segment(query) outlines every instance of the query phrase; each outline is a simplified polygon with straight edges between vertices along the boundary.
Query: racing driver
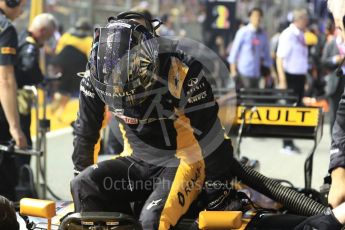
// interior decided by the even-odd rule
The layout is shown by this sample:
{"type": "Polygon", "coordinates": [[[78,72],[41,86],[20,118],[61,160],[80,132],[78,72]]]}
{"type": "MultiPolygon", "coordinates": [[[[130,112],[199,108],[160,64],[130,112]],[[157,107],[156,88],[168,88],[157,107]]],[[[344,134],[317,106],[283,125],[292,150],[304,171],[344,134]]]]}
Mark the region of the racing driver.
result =
{"type": "Polygon", "coordinates": [[[203,189],[206,183],[210,185],[217,181],[224,182],[232,177],[229,166],[233,158],[233,151],[230,139],[227,138],[217,115],[218,107],[207,79],[208,71],[199,61],[179,50],[177,42],[157,37],[153,23],[138,12],[124,12],[114,18],[110,18],[106,26],[95,30],[92,49],[86,71],[80,86],[81,91],[78,117],[74,125],[74,150],[72,158],[77,176],[70,184],[76,212],[95,211],[117,211],[131,214],[130,202],[144,201],[139,218],[144,230],[171,229],[187,211],[194,200],[204,191],[209,202],[215,198],[216,189],[203,189]],[[98,144],[106,105],[120,123],[120,128],[124,138],[124,151],[121,157],[97,163],[98,144]]]}

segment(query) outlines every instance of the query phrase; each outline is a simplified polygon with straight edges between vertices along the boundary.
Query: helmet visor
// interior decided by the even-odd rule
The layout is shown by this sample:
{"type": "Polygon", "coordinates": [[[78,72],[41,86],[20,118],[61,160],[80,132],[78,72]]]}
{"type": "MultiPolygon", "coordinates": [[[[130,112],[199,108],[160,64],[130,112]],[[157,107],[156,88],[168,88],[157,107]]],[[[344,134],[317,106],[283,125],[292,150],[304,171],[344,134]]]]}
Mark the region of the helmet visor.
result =
{"type": "Polygon", "coordinates": [[[109,97],[103,101],[110,106],[116,108],[122,108],[140,103],[145,97],[147,89],[152,83],[154,76],[155,69],[157,56],[155,40],[147,34],[137,30],[138,24],[129,24],[120,21],[112,23],[105,28],[100,28],[99,33],[99,39],[96,49],[97,55],[94,56],[94,64],[95,68],[90,68],[91,77],[98,94],[102,97],[109,97]]]}
{"type": "Polygon", "coordinates": [[[133,59],[136,54],[134,49],[137,45],[137,41],[133,36],[133,30],[125,26],[128,25],[124,23],[116,24],[109,28],[100,28],[100,34],[97,55],[97,75],[100,82],[111,85],[122,85],[130,81],[129,76],[129,69],[131,65],[131,59],[133,59]]]}

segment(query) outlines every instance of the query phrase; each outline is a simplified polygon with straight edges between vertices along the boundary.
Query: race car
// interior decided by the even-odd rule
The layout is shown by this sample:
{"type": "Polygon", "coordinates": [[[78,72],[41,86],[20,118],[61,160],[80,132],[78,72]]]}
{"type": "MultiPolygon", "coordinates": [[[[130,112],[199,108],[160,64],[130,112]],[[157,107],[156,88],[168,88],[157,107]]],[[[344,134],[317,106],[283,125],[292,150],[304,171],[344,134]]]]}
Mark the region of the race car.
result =
{"type": "MultiPolygon", "coordinates": [[[[322,135],[322,112],[320,108],[271,105],[267,104],[257,104],[251,105],[246,103],[238,105],[236,118],[232,128],[238,135],[239,145],[243,136],[261,137],[265,136],[276,137],[290,137],[311,139],[315,141],[314,147],[307,159],[305,165],[305,188],[302,192],[283,186],[280,182],[264,176],[251,167],[248,161],[242,164],[238,162],[233,165],[229,165],[236,173],[237,177],[232,186],[224,195],[225,204],[219,211],[201,210],[197,203],[192,205],[190,209],[174,229],[212,229],[275,230],[292,229],[308,217],[321,213],[326,209],[326,205],[318,192],[311,189],[312,161],[316,146],[322,135]],[[255,195],[248,193],[249,188],[254,188],[259,192],[253,191],[257,194],[264,194],[271,198],[273,205],[268,207],[258,205],[259,201],[254,199],[255,195]]],[[[136,218],[122,213],[109,213],[105,212],[91,213],[74,213],[74,208],[72,202],[57,202],[32,199],[25,199],[21,200],[19,213],[23,216],[30,216],[26,220],[26,229],[59,229],[64,230],[95,229],[141,229],[140,224],[136,218]],[[45,222],[42,218],[46,218],[45,222]]],[[[268,96],[264,96],[259,98],[267,100],[268,96]]],[[[247,95],[245,99],[253,100],[247,95]]]]}

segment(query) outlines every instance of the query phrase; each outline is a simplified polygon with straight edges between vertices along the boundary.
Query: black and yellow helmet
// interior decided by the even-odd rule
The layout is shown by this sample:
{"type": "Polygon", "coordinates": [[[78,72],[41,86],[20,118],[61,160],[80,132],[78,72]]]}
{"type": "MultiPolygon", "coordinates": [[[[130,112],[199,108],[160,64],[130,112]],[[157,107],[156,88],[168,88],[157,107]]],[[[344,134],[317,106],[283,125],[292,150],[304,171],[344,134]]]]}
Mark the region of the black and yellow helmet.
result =
{"type": "Polygon", "coordinates": [[[119,15],[115,18],[109,18],[108,23],[105,27],[97,28],[95,31],[93,45],[88,65],[88,69],[91,77],[91,81],[101,99],[112,109],[121,109],[137,105],[143,102],[150,94],[150,90],[154,84],[158,67],[158,42],[156,38],[155,31],[151,23],[144,15],[134,12],[126,12],[119,15]]]}

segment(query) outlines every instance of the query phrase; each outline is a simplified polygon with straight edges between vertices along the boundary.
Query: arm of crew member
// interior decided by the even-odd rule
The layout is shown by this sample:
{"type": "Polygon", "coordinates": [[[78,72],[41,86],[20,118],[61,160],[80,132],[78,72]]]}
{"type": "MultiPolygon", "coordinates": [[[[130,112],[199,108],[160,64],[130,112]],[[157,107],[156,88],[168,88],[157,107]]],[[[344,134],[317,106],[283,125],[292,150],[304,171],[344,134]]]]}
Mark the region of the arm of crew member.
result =
{"type": "Polygon", "coordinates": [[[340,55],[337,48],[333,46],[335,46],[336,45],[332,42],[330,43],[326,43],[325,47],[324,47],[321,59],[321,64],[322,62],[323,67],[325,67],[332,70],[337,68],[337,67],[340,63],[342,61],[343,55],[340,55]]]}
{"type": "Polygon", "coordinates": [[[334,208],[345,201],[345,93],[341,97],[336,115],[336,117],[332,131],[332,139],[330,155],[330,163],[329,170],[331,173],[332,179],[332,183],[328,199],[329,202],[332,206],[334,208]]]}
{"type": "Polygon", "coordinates": [[[292,44],[291,39],[293,38],[287,34],[283,31],[280,36],[279,38],[276,57],[277,56],[276,60],[278,79],[279,83],[278,84],[278,88],[282,89],[286,89],[287,87],[286,77],[284,69],[283,61],[287,60],[287,56],[288,57],[291,55],[293,42],[292,44]]]}
{"type": "Polygon", "coordinates": [[[337,207],[332,210],[334,214],[334,215],[339,222],[344,225],[345,223],[345,202],[344,202],[337,207]]]}
{"type": "Polygon", "coordinates": [[[286,89],[287,85],[286,80],[286,78],[283,66],[283,59],[279,57],[277,57],[276,62],[277,66],[278,78],[279,83],[278,86],[280,89],[286,89]]]}
{"type": "Polygon", "coordinates": [[[232,77],[236,77],[238,75],[237,70],[237,65],[235,63],[231,63],[230,66],[230,76],[232,77]]]}
{"type": "Polygon", "coordinates": [[[241,46],[243,39],[243,30],[239,30],[236,34],[234,40],[228,60],[228,61],[230,64],[230,76],[232,77],[236,77],[238,74],[237,70],[237,66],[236,62],[241,48],[241,46]]]}
{"type": "Polygon", "coordinates": [[[341,167],[338,167],[333,170],[331,174],[332,179],[332,183],[329,194],[328,199],[329,204],[334,208],[338,207],[341,204],[345,202],[345,168],[341,167]]]}
{"type": "Polygon", "coordinates": [[[270,50],[269,42],[268,38],[265,33],[263,40],[263,62],[262,64],[267,67],[270,68],[272,67],[272,60],[270,50]]]}
{"type": "Polygon", "coordinates": [[[17,86],[16,81],[14,75],[14,69],[12,65],[4,65],[0,67],[0,101],[10,128],[10,132],[12,136],[15,140],[17,145],[21,148],[26,148],[27,146],[26,139],[20,127],[18,107],[17,100],[17,86]]]}

